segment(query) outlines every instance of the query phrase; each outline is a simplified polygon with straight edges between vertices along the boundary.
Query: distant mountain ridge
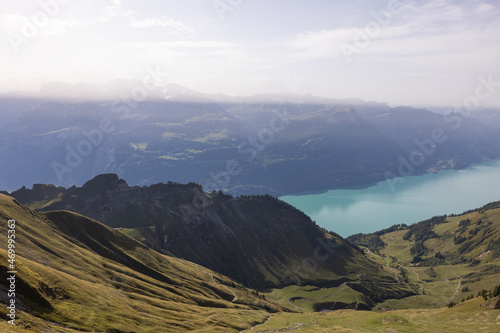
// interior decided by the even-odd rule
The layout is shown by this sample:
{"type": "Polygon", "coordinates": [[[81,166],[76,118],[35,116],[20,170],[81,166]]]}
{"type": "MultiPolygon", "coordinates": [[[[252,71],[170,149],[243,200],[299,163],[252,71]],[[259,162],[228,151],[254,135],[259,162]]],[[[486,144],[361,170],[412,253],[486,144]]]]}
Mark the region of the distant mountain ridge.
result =
{"type": "MultiPolygon", "coordinates": [[[[205,189],[221,190],[233,194],[271,194],[275,196],[300,192],[324,190],[374,183],[398,175],[402,159],[416,161],[411,173],[415,175],[446,169],[458,169],[488,160],[500,158],[500,134],[496,128],[498,116],[493,109],[478,113],[476,119],[461,114],[439,115],[426,110],[403,107],[392,108],[383,103],[323,98],[310,95],[274,94],[240,97],[206,95],[175,85],[170,85],[150,93],[147,99],[142,101],[76,98],[77,86],[64,87],[70,91],[67,99],[14,97],[0,99],[0,159],[10,162],[0,165],[0,174],[10,175],[0,179],[0,188],[11,191],[27,184],[44,183],[68,186],[79,185],[98,174],[115,172],[132,184],[147,185],[170,180],[183,183],[194,181],[203,185],[205,189]],[[442,140],[434,146],[429,144],[436,130],[440,131],[442,140]],[[36,170],[30,167],[33,162],[37,164],[36,170]]],[[[123,86],[134,88],[134,82],[123,82],[123,86]]]]}

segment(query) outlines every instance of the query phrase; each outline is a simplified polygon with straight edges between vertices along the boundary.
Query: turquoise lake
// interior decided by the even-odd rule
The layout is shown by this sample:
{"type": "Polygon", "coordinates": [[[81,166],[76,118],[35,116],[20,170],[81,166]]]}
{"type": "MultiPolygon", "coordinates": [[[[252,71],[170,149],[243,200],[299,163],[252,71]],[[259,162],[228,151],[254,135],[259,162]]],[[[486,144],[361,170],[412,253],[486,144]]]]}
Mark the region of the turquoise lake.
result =
{"type": "Polygon", "coordinates": [[[362,189],[334,190],[319,194],[290,195],[281,197],[281,199],[306,213],[320,226],[337,233],[344,237],[357,233],[370,233],[400,223],[411,224],[437,215],[452,214],[459,214],[467,210],[477,208],[493,201],[500,201],[500,160],[480,164],[461,170],[447,170],[436,173],[398,178],[398,182],[392,187],[385,181],[380,182],[373,186],[362,189]]]}

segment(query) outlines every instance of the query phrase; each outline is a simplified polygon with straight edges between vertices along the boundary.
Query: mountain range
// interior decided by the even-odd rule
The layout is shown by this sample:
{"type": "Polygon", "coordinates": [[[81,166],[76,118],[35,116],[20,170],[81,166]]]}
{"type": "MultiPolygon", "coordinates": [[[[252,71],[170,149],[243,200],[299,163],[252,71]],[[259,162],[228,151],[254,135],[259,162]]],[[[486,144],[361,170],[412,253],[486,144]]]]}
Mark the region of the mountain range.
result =
{"type": "MultiPolygon", "coordinates": [[[[181,332],[185,331],[264,332],[396,331],[401,332],[470,331],[478,328],[495,332],[500,316],[500,205],[497,201],[458,215],[438,216],[410,225],[400,224],[369,234],[359,234],[344,238],[315,224],[306,214],[277,198],[281,195],[365,186],[386,179],[464,168],[474,163],[500,158],[500,119],[496,108],[467,112],[462,110],[422,109],[351,99],[330,99],[309,95],[273,94],[242,97],[203,94],[175,84],[148,88],[144,97],[136,94],[141,81],[121,80],[102,86],[83,84],[70,85],[56,82],[45,84],[39,94],[20,93],[0,95],[0,175],[0,234],[10,236],[8,242],[0,241],[0,302],[16,305],[16,328],[7,321],[0,321],[0,331],[39,332],[181,332]]],[[[12,308],[0,307],[0,316],[12,315],[12,308]]]]}
{"type": "MultiPolygon", "coordinates": [[[[103,173],[115,173],[132,184],[141,186],[170,181],[185,183],[193,181],[202,185],[206,191],[217,190],[232,194],[270,194],[274,196],[364,185],[394,177],[435,172],[442,169],[460,169],[476,163],[500,157],[500,134],[495,110],[479,111],[473,114],[451,113],[445,115],[408,107],[390,107],[386,104],[352,99],[343,100],[291,94],[236,97],[221,95],[206,95],[173,84],[150,92],[146,99],[122,98],[116,93],[76,99],[77,91],[89,87],[54,84],[44,88],[44,94],[34,97],[28,95],[4,96],[0,98],[0,158],[8,163],[0,164],[0,173],[10,175],[0,180],[0,188],[12,191],[24,185],[44,183],[62,186],[82,185],[89,179],[103,173]],[[67,91],[66,98],[57,98],[49,91],[67,91]]],[[[137,82],[120,82],[131,91],[137,82]]]]}

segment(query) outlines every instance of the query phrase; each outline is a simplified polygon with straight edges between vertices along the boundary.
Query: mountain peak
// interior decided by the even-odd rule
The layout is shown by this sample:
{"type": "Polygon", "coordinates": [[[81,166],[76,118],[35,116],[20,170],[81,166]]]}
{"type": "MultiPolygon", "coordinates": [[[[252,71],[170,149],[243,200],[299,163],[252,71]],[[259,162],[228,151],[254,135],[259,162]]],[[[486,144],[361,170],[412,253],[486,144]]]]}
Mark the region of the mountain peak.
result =
{"type": "Polygon", "coordinates": [[[121,179],[115,174],[110,173],[108,174],[101,174],[86,182],[82,187],[87,188],[97,188],[107,190],[129,187],[125,180],[121,179]]]}

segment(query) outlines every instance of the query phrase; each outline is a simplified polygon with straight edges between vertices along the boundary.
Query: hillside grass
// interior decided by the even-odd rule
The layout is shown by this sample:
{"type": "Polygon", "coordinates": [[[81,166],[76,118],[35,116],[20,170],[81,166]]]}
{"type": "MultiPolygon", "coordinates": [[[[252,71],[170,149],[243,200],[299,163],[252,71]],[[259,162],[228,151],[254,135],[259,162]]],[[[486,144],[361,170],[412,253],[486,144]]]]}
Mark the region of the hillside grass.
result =
{"type": "Polygon", "coordinates": [[[267,299],[288,308],[292,311],[307,312],[315,312],[315,306],[320,306],[325,303],[338,303],[349,304],[349,305],[358,303],[359,300],[366,306],[367,306],[363,301],[365,297],[362,293],[358,292],[347,286],[343,285],[338,287],[328,288],[321,288],[314,286],[298,286],[294,285],[279,289],[276,289],[264,294],[267,299]]]}
{"type": "MultiPolygon", "coordinates": [[[[266,319],[271,311],[278,311],[280,308],[258,297],[251,291],[221,275],[198,265],[179,259],[159,254],[120,232],[77,214],[66,212],[36,213],[17,205],[11,198],[0,195],[0,235],[7,235],[5,220],[16,219],[16,233],[17,307],[18,325],[12,331],[57,332],[87,331],[106,332],[179,332],[193,330],[205,330],[234,332],[247,328],[266,319]]],[[[7,260],[7,252],[3,241],[0,253],[0,273],[3,283],[7,260]]],[[[0,321],[0,332],[13,328],[5,321],[0,321]]],[[[0,316],[6,319],[6,308],[1,306],[0,316]]],[[[2,282],[0,289],[5,290],[5,286],[2,282]]],[[[6,301],[2,295],[2,303],[6,301]]]]}
{"type": "MultiPolygon", "coordinates": [[[[387,310],[436,309],[444,308],[451,302],[459,303],[469,297],[476,296],[482,290],[492,290],[500,282],[500,258],[495,258],[487,252],[489,242],[500,238],[500,208],[485,210],[479,210],[456,216],[449,217],[442,223],[434,225],[432,229],[437,236],[423,241],[429,252],[421,259],[430,259],[444,255],[445,259],[432,266],[412,262],[413,256],[410,249],[415,245],[413,238],[403,239],[409,230],[396,230],[379,236],[386,245],[380,249],[380,254],[374,253],[363,247],[366,256],[401,282],[406,280],[416,294],[408,297],[400,298],[390,298],[376,304],[372,309],[375,313],[387,310]],[[471,250],[461,253],[457,250],[461,244],[455,244],[453,239],[456,235],[465,237],[473,243],[471,250]],[[472,222],[459,229],[460,222],[468,219],[472,222]],[[450,260],[459,261],[453,264],[450,260]],[[474,233],[478,227],[479,232],[474,233]]],[[[337,288],[320,288],[308,286],[290,286],[286,288],[271,291],[266,297],[284,306],[308,313],[316,309],[315,304],[342,302],[352,305],[365,300],[354,290],[337,288]]],[[[359,283],[370,283],[369,278],[359,283]]]]}
{"type": "MultiPolygon", "coordinates": [[[[18,326],[13,327],[5,321],[0,321],[0,331],[25,332],[180,332],[185,331],[214,332],[414,332],[494,332],[500,330],[500,310],[492,310],[482,297],[474,297],[483,289],[490,290],[500,282],[500,260],[486,251],[490,241],[500,237],[500,208],[485,210],[447,218],[445,222],[434,226],[433,231],[440,237],[424,240],[429,252],[421,259],[432,259],[439,253],[452,260],[461,255],[465,261],[453,264],[447,259],[431,267],[412,262],[411,250],[413,239],[404,240],[407,230],[397,230],[380,236],[386,245],[379,253],[365,254],[378,266],[399,280],[390,281],[382,272],[363,272],[365,265],[355,261],[349,263],[349,271],[354,272],[359,265],[358,274],[349,277],[350,281],[334,287],[290,286],[259,294],[219,274],[187,261],[162,255],[126,235],[138,237],[138,230],[128,229],[117,231],[77,214],[66,212],[36,213],[17,205],[11,198],[0,195],[0,220],[17,219],[17,264],[19,293],[18,326]],[[376,285],[396,289],[414,288],[415,295],[397,299],[387,299],[376,304],[370,312],[351,309],[327,311],[338,306],[354,308],[370,304],[365,295],[354,289],[360,287],[372,288],[376,285]],[[462,253],[452,239],[456,236],[467,237],[472,247],[462,253]],[[460,223],[467,219],[471,221],[460,229],[460,223]],[[458,304],[451,308],[445,306],[452,301],[458,304]],[[461,301],[472,295],[473,299],[461,301]]],[[[0,250],[0,273],[6,271],[7,251],[3,246],[0,250]]],[[[0,224],[0,234],[6,235],[6,225],[0,224]]],[[[0,307],[0,316],[6,317],[6,307],[0,307]]]]}
{"type": "Polygon", "coordinates": [[[421,332],[461,332],[465,333],[474,332],[498,332],[500,328],[500,310],[488,310],[481,307],[485,302],[479,297],[460,304],[452,308],[399,310],[382,312],[347,310],[338,310],[327,313],[309,313],[301,314],[281,313],[271,316],[265,324],[259,325],[250,330],[246,330],[242,332],[285,332],[289,331],[318,333],[327,332],[421,332]]]}

